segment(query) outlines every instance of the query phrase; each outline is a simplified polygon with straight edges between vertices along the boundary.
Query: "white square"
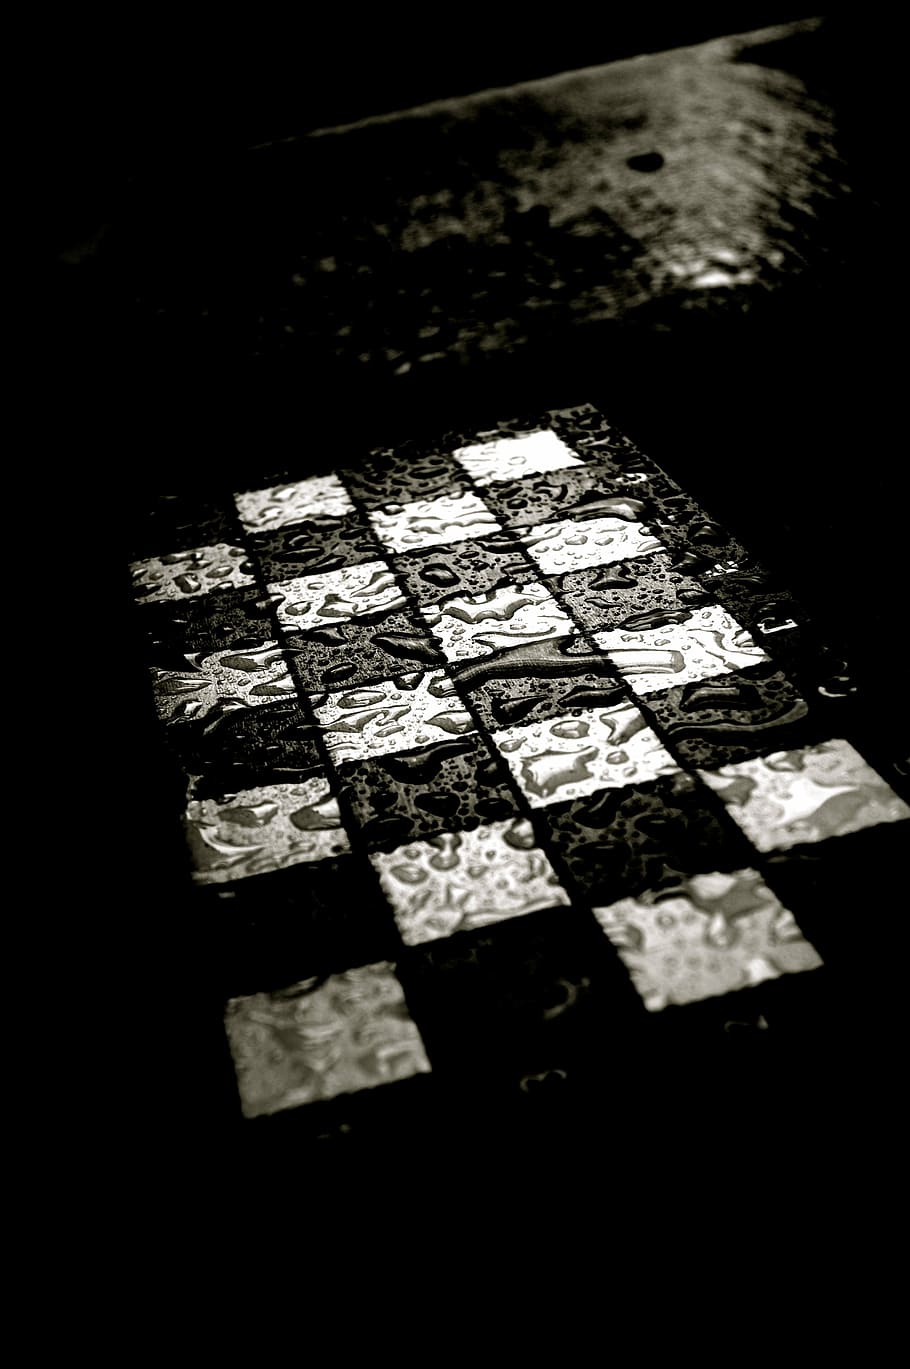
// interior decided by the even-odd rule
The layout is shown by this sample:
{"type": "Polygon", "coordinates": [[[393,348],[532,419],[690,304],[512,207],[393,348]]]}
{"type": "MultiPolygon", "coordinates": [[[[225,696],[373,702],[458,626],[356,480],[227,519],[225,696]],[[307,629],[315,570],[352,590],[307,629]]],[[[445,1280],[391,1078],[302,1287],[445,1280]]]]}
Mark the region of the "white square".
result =
{"type": "Polygon", "coordinates": [[[276,642],[267,642],[258,647],[186,654],[186,671],[154,669],[152,673],[156,710],[164,721],[176,718],[201,720],[221,701],[230,702],[230,707],[263,705],[296,692],[284,654],[276,642]]]}
{"type": "Polygon", "coordinates": [[[592,634],[594,642],[606,652],[614,665],[637,694],[644,695],[685,683],[699,681],[753,666],[769,659],[747,631],[721,605],[712,605],[692,611],[683,621],[637,631],[622,629],[592,634]]]}
{"type": "Polygon", "coordinates": [[[703,874],[680,880],[678,886],[619,900],[612,905],[592,909],[596,919],[618,951],[648,1012],[731,993],[786,974],[818,969],[822,962],[814,947],[806,940],[791,913],[783,906],[754,869],[727,872],[703,874]]]}
{"type": "Polygon", "coordinates": [[[466,446],[455,450],[453,455],[479,486],[518,479],[530,474],[558,470],[584,464],[552,430],[542,430],[517,437],[502,437],[484,443],[466,446]]]}
{"type": "Polygon", "coordinates": [[[344,485],[338,475],[328,474],[258,490],[235,494],[234,499],[242,525],[249,531],[256,532],[278,529],[315,516],[339,518],[352,511],[354,506],[344,485]]]}
{"type": "Polygon", "coordinates": [[[243,548],[223,543],[216,544],[135,562],[130,565],[134,596],[142,602],[180,601],[201,596],[215,591],[255,585],[253,569],[243,548]]]}
{"type": "Polygon", "coordinates": [[[493,742],[503,756],[532,807],[540,807],[592,794],[607,788],[622,788],[680,770],[633,703],[622,703],[608,708],[580,710],[572,716],[510,727],[493,733],[493,742]]]}
{"type": "Polygon", "coordinates": [[[402,1080],[431,1070],[420,1034],[408,1012],[403,991],[391,964],[383,962],[332,974],[325,981],[307,980],[280,990],[230,999],[226,1008],[225,1027],[234,1061],[243,1114],[247,1119],[402,1080]]]}
{"type": "Polygon", "coordinates": [[[300,783],[267,785],[243,791],[222,800],[214,799],[194,800],[188,804],[185,817],[186,834],[196,868],[192,879],[201,884],[223,883],[337,855],[349,850],[349,841],[341,823],[338,805],[324,776],[314,776],[300,783]]]}
{"type": "Polygon", "coordinates": [[[323,730],[325,743],[335,764],[396,753],[475,731],[474,723],[458,697],[453,684],[442,671],[404,675],[396,679],[311,697],[316,718],[323,730]]]}
{"type": "Polygon", "coordinates": [[[834,739],[798,750],[776,752],[768,756],[727,765],[714,772],[698,771],[703,781],[721,797],[731,815],[759,851],[786,849],[802,843],[814,843],[884,823],[910,818],[910,809],[846,741],[834,739]]]}
{"type": "Polygon", "coordinates": [[[394,552],[405,552],[436,545],[443,545],[486,536],[502,530],[494,516],[477,495],[467,493],[458,495],[445,495],[429,500],[420,500],[400,505],[389,504],[368,514],[380,542],[394,552]]]}
{"type": "Polygon", "coordinates": [[[556,576],[583,569],[648,555],[665,550],[664,545],[639,523],[611,517],[579,521],[564,520],[531,527],[525,540],[529,554],[544,574],[556,576]]]}
{"type": "Polygon", "coordinates": [[[449,661],[472,659],[527,643],[551,639],[577,633],[576,626],[542,585],[530,583],[522,585],[507,585],[485,593],[456,595],[439,603],[422,607],[421,613],[449,661]]]}
{"type": "Polygon", "coordinates": [[[537,846],[529,820],[518,817],[457,834],[442,834],[427,841],[411,843],[388,854],[378,853],[370,855],[406,945],[415,945],[521,916],[539,909],[570,903],[546,855],[537,846]]]}
{"type": "Polygon", "coordinates": [[[281,596],[283,601],[276,606],[280,625],[289,631],[302,632],[359,617],[389,612],[405,606],[405,599],[387,562],[377,561],[314,575],[309,575],[268,585],[269,594],[281,596]]]}

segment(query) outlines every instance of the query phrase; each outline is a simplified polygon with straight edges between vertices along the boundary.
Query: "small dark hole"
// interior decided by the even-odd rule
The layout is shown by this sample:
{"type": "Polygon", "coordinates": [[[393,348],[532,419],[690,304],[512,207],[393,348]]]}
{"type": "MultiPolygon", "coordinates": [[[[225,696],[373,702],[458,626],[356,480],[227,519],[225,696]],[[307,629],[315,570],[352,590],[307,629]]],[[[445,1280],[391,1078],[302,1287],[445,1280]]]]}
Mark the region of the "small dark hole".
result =
{"type": "Polygon", "coordinates": [[[627,159],[628,168],[644,173],[654,172],[662,168],[664,164],[664,157],[659,152],[651,152],[634,156],[627,159]]]}

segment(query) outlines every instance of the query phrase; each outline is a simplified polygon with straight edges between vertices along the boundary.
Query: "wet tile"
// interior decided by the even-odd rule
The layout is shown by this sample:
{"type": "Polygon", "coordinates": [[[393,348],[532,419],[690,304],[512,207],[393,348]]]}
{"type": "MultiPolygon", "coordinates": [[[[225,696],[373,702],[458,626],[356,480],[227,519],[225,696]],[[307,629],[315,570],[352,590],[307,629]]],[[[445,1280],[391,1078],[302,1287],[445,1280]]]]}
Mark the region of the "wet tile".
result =
{"type": "Polygon", "coordinates": [[[847,742],[838,738],[798,750],[780,751],[767,756],[700,772],[703,780],[721,797],[729,812],[758,850],[765,852],[823,840],[877,825],[910,817],[910,809],[847,742]]]}
{"type": "Polygon", "coordinates": [[[127,534],[131,544],[130,559],[134,561],[223,544],[239,545],[240,531],[233,502],[228,495],[205,497],[183,494],[157,496],[130,527],[127,534]]]}
{"type": "Polygon", "coordinates": [[[743,548],[724,527],[708,517],[688,496],[664,496],[663,502],[652,496],[645,500],[649,508],[649,522],[665,546],[677,559],[677,565],[686,570],[690,565],[699,567],[695,573],[704,576],[706,584],[720,576],[734,573],[745,556],[743,548]]]}
{"type": "Polygon", "coordinates": [[[257,648],[275,639],[276,627],[273,617],[273,605],[269,596],[254,586],[220,591],[215,594],[145,604],[137,617],[148,642],[147,664],[156,668],[184,671],[187,654],[204,653],[209,654],[240,648],[257,648]]]}
{"type": "Polygon", "coordinates": [[[534,1087],[533,1077],[548,1068],[559,1068],[562,1080],[588,1052],[601,1057],[610,1027],[603,1009],[636,1009],[640,1006],[624,972],[588,913],[561,906],[407,948],[397,968],[438,1078],[461,1079],[471,1088],[490,1080],[496,1090],[534,1087]]]}
{"type": "Polygon", "coordinates": [[[207,919],[207,960],[224,998],[282,987],[292,980],[337,973],[355,965],[398,959],[403,951],[399,933],[374,871],[366,859],[348,853],[293,865],[249,879],[241,878],[197,886],[196,895],[202,917],[207,919]]]}
{"type": "Polygon", "coordinates": [[[469,492],[461,495],[445,495],[432,499],[422,499],[403,504],[390,504],[369,514],[375,533],[382,545],[395,552],[407,552],[430,546],[449,544],[468,539],[484,537],[502,530],[489,509],[475,494],[469,492]]]}
{"type": "Polygon", "coordinates": [[[162,720],[169,721],[177,717],[203,719],[221,700],[237,707],[260,706],[295,693],[295,684],[289,673],[287,660],[277,642],[267,642],[255,648],[208,653],[203,651],[185,655],[183,670],[153,669],[153,686],[156,708],[162,720]]]}
{"type": "Polygon", "coordinates": [[[432,499],[444,495],[458,495],[467,491],[469,487],[465,471],[450,453],[433,449],[427,450],[412,442],[395,449],[379,449],[355,466],[342,468],[340,473],[347,487],[371,509],[387,504],[432,499]]]}
{"type": "Polygon", "coordinates": [[[569,903],[545,854],[537,848],[529,820],[517,816],[507,821],[485,825],[468,832],[441,834],[427,841],[413,843],[388,853],[375,853],[371,857],[406,945],[413,945],[520,916],[538,909],[569,903]]]}
{"type": "Polygon", "coordinates": [[[614,496],[623,497],[640,508],[639,521],[649,526],[659,537],[666,528],[674,545],[687,538],[697,540],[707,537],[712,544],[716,534],[717,525],[712,523],[706,535],[705,514],[698,504],[665,473],[653,464],[639,460],[625,465],[614,474],[610,491],[614,496]]]}
{"type": "Polygon", "coordinates": [[[605,709],[627,701],[626,691],[605,655],[591,647],[584,638],[577,634],[548,641],[527,643],[471,660],[451,664],[449,673],[458,691],[471,705],[484,725],[494,731],[515,725],[569,716],[576,710],[605,709]]]}
{"type": "Polygon", "coordinates": [[[473,731],[474,724],[458,698],[450,681],[442,671],[424,673],[410,673],[365,687],[312,696],[312,703],[325,743],[335,764],[400,752],[473,731]]]}
{"type": "Polygon", "coordinates": [[[394,558],[395,568],[400,579],[419,605],[437,602],[441,598],[469,587],[472,593],[479,594],[511,584],[538,580],[539,570],[526,555],[521,542],[508,532],[497,532],[489,535],[394,558]]]}
{"type": "Polygon", "coordinates": [[[566,574],[555,580],[560,599],[582,627],[603,630],[640,630],[667,614],[687,613],[710,602],[708,593],[696,579],[678,570],[667,553],[656,554],[566,574]]]}
{"type": "Polygon", "coordinates": [[[314,628],[305,634],[289,633],[287,639],[292,673],[304,692],[358,685],[377,680],[386,680],[397,674],[442,664],[442,657],[425,624],[404,613],[390,613],[365,620],[341,621],[314,628]]]}
{"type": "Polygon", "coordinates": [[[904,893],[910,818],[883,824],[839,836],[837,840],[799,845],[770,852],[761,864],[764,877],[819,951],[831,971],[841,974],[853,997],[866,1000],[874,1016],[888,1000],[889,954],[882,955],[881,933],[891,926],[891,917],[907,902],[904,893]]]}
{"type": "Polygon", "coordinates": [[[484,492],[484,499],[504,527],[517,527],[542,524],[560,520],[584,521],[602,517],[617,517],[627,521],[647,522],[646,507],[643,501],[615,489],[614,468],[592,463],[580,464],[574,469],[547,472],[491,485],[484,492]]]}
{"type": "Polygon", "coordinates": [[[341,518],[313,517],[302,523],[249,534],[249,543],[252,555],[258,559],[263,577],[267,583],[283,583],[303,577],[381,560],[383,552],[372,530],[357,512],[341,518]]]}
{"type": "Polygon", "coordinates": [[[649,468],[654,466],[627,436],[609,422],[593,405],[586,404],[563,409],[549,411],[548,418],[553,430],[567,442],[575,452],[585,460],[601,461],[608,458],[625,466],[631,463],[645,463],[649,468]]]}
{"type": "Polygon", "coordinates": [[[424,606],[420,614],[450,662],[471,659],[519,644],[552,639],[576,633],[575,625],[543,586],[534,582],[507,586],[484,592],[455,595],[440,602],[424,606]]]}
{"type": "Polygon", "coordinates": [[[706,680],[693,682],[648,695],[644,704],[669,749],[686,764],[709,768],[745,759],[783,743],[804,742],[810,722],[810,708],[791,680],[770,661],[743,671],[735,671],[706,680]]]}
{"type": "Polygon", "coordinates": [[[229,701],[218,699],[203,718],[175,718],[165,726],[165,742],[176,752],[188,776],[193,798],[219,797],[266,784],[300,782],[322,766],[322,762],[315,738],[316,729],[295,698],[287,697],[253,707],[232,707],[229,701]]]}
{"type": "Polygon", "coordinates": [[[253,567],[247,558],[247,552],[240,546],[218,543],[211,546],[202,546],[132,563],[130,567],[134,596],[142,603],[170,600],[180,600],[255,584],[253,567]]]}
{"type": "Polygon", "coordinates": [[[664,550],[662,543],[641,524],[614,517],[590,519],[581,523],[568,520],[534,526],[527,530],[526,539],[529,554],[544,575],[555,576],[587,568],[647,555],[664,550]]]}
{"type": "Polygon", "coordinates": [[[571,882],[565,886],[598,905],[650,888],[657,889],[681,875],[747,865],[754,854],[738,830],[719,813],[709,794],[691,774],[679,773],[631,788],[603,790],[597,794],[543,809],[539,819],[545,847],[556,856],[571,882]]]}
{"type": "Polygon", "coordinates": [[[780,976],[819,968],[822,962],[814,947],[806,940],[790,911],[783,907],[755,869],[743,869],[725,873],[713,872],[695,875],[664,888],[593,909],[596,919],[621,956],[647,1009],[652,1012],[733,992],[780,976]]]}
{"type": "Polygon", "coordinates": [[[275,598],[279,624],[289,632],[303,633],[317,627],[404,607],[405,600],[388,563],[380,560],[349,566],[315,575],[305,576],[269,584],[269,591],[275,598]]]}
{"type": "Polygon", "coordinates": [[[390,964],[379,963],[345,971],[322,981],[305,981],[282,990],[231,999],[227,1005],[225,1025],[235,1064],[243,1114],[250,1118],[427,1073],[431,1069],[418,1030],[408,1014],[403,992],[390,964]]]}
{"type": "Polygon", "coordinates": [[[547,429],[519,436],[495,438],[489,441],[456,449],[453,455],[479,486],[522,478],[530,474],[564,469],[583,464],[580,460],[552,430],[547,429]]]}
{"type": "Polygon", "coordinates": [[[516,801],[507,781],[508,773],[504,766],[493,760],[480,738],[474,734],[449,738],[405,753],[345,764],[339,770],[340,794],[343,808],[351,814],[350,825],[358,827],[370,848],[389,842],[399,846],[442,832],[459,832],[515,815],[516,801]]]}
{"type": "Polygon", "coordinates": [[[219,883],[250,877],[294,865],[340,855],[350,847],[340,819],[337,800],[331,795],[326,777],[317,775],[299,784],[259,786],[221,800],[207,799],[190,801],[186,814],[186,830],[195,869],[192,877],[198,883],[219,883]]]}
{"type": "Polygon", "coordinates": [[[650,621],[632,630],[627,628],[594,634],[593,640],[607,655],[635,693],[642,695],[712,678],[731,671],[740,671],[769,660],[747,631],[720,606],[713,604],[687,612],[680,610],[649,615],[650,621]]]}
{"type": "Polygon", "coordinates": [[[278,529],[315,516],[339,518],[353,511],[353,503],[341,479],[336,474],[329,474],[236,494],[234,498],[241,522],[246,529],[253,532],[278,529]]]}
{"type": "Polygon", "coordinates": [[[536,808],[591,794],[605,788],[619,788],[641,783],[679,769],[636,707],[625,700],[608,708],[578,710],[574,715],[544,722],[524,724],[500,730],[493,734],[494,744],[504,757],[531,806],[536,808]]]}

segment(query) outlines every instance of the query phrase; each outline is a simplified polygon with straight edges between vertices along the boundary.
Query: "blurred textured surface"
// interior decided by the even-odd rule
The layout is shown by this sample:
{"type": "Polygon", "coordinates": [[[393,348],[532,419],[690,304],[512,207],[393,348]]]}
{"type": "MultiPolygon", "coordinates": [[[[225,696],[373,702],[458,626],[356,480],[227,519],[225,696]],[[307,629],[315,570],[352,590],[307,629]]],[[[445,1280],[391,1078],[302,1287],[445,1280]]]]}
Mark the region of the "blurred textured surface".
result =
{"type": "Polygon", "coordinates": [[[134,325],[174,355],[307,359],[324,368],[329,357],[392,379],[416,367],[449,368],[560,334],[581,319],[587,327],[620,319],[668,329],[686,312],[746,312],[799,275],[805,289],[821,289],[843,265],[854,223],[855,187],[834,111],[812,84],[787,67],[803,42],[821,37],[822,21],[809,22],[624,61],[250,149],[136,183],[121,213],[94,247],[99,275],[134,325]]]}

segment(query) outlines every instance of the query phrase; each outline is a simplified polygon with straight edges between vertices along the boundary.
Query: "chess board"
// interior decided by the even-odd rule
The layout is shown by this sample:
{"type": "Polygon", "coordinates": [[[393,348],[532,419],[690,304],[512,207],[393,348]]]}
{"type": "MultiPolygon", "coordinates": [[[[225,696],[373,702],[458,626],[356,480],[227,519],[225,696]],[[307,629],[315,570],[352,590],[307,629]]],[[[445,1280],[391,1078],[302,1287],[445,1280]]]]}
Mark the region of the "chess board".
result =
{"type": "Polygon", "coordinates": [[[218,1005],[238,1127],[274,1128],[290,1116],[322,1137],[475,1094],[521,1100],[580,1086],[596,1092],[624,1060],[735,1032],[785,1032],[822,1009],[854,964],[856,902],[867,871],[886,867],[910,833],[905,781],[881,737],[858,723],[849,668],[836,648],[818,639],[805,610],[730,534],[589,404],[410,446],[352,455],[313,474],[312,459],[203,499],[162,496],[133,531],[133,618],[178,787],[191,909],[211,946],[205,1000],[218,1005]]]}

